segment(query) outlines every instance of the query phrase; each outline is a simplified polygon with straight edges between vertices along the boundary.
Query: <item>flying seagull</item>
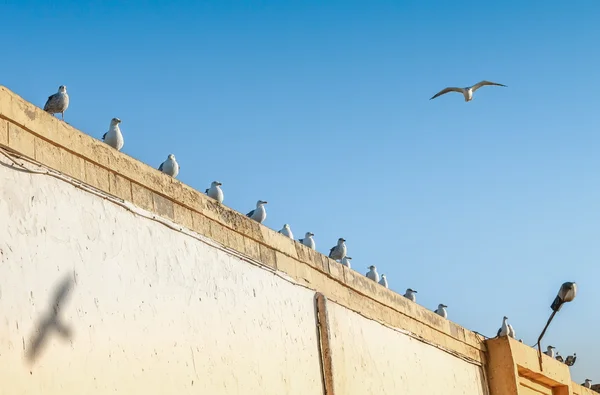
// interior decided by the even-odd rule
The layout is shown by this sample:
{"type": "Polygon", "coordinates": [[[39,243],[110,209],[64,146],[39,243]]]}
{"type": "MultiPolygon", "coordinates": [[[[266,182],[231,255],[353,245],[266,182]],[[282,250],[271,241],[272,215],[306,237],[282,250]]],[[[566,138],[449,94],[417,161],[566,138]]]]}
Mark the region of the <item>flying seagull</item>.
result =
{"type": "Polygon", "coordinates": [[[381,274],[381,278],[379,282],[379,284],[385,287],[385,288],[389,288],[388,285],[387,279],[385,274],[381,274]]]}
{"type": "Polygon", "coordinates": [[[248,217],[260,223],[264,222],[267,216],[266,210],[264,206],[264,205],[268,203],[267,201],[258,200],[256,204],[256,208],[245,215],[248,217]]]}
{"type": "Polygon", "coordinates": [[[178,175],[179,171],[179,165],[177,162],[174,154],[169,154],[167,160],[160,164],[158,168],[158,170],[170,176],[175,177],[178,175]]]}
{"type": "Polygon", "coordinates": [[[119,151],[123,148],[124,142],[123,136],[120,130],[119,125],[122,121],[118,118],[113,118],[110,123],[109,131],[104,134],[102,138],[105,143],[119,151]]]}
{"type": "Polygon", "coordinates": [[[434,99],[449,92],[458,92],[464,94],[465,102],[469,102],[473,99],[473,95],[475,91],[483,86],[489,85],[490,86],[498,86],[507,87],[505,85],[484,80],[470,87],[461,88],[453,87],[448,87],[439,92],[433,96],[430,100],[434,99]]]}
{"type": "Polygon", "coordinates": [[[347,251],[347,248],[345,244],[345,239],[343,238],[339,238],[336,246],[335,246],[330,249],[329,258],[331,258],[335,260],[339,260],[343,259],[346,255],[347,251]]]}
{"type": "Polygon", "coordinates": [[[304,238],[299,240],[302,244],[314,250],[316,250],[316,244],[313,237],[314,237],[314,233],[310,232],[306,232],[304,238]]]}
{"type": "Polygon", "coordinates": [[[434,312],[442,317],[447,319],[447,309],[446,311],[447,306],[443,304],[439,304],[437,310],[434,312]]]}
{"type": "Polygon", "coordinates": [[[374,265],[368,266],[369,272],[366,273],[366,277],[376,282],[379,282],[380,278],[376,268],[374,265]]]}
{"type": "Polygon", "coordinates": [[[48,97],[43,110],[53,115],[61,112],[62,119],[64,122],[64,113],[67,109],[69,105],[69,95],[68,97],[66,86],[62,85],[58,88],[58,92],[48,97]]]}
{"type": "Polygon", "coordinates": [[[294,237],[293,234],[290,228],[289,224],[284,224],[283,228],[281,230],[280,229],[278,233],[282,234],[292,239],[293,241],[294,237]]]}
{"type": "Polygon", "coordinates": [[[351,268],[351,262],[352,258],[348,256],[346,256],[341,260],[341,264],[349,268],[351,268]]]}
{"type": "Polygon", "coordinates": [[[555,347],[550,345],[547,347],[547,351],[546,351],[543,353],[552,358],[555,358],[555,347]]]}
{"type": "Polygon", "coordinates": [[[220,203],[222,203],[224,199],[224,194],[221,188],[219,187],[223,184],[222,183],[218,181],[213,181],[210,188],[206,189],[205,193],[210,197],[216,200],[220,203]]]}
{"type": "Polygon", "coordinates": [[[417,291],[410,288],[408,288],[403,296],[407,298],[413,302],[416,302],[416,295],[417,291]]]}

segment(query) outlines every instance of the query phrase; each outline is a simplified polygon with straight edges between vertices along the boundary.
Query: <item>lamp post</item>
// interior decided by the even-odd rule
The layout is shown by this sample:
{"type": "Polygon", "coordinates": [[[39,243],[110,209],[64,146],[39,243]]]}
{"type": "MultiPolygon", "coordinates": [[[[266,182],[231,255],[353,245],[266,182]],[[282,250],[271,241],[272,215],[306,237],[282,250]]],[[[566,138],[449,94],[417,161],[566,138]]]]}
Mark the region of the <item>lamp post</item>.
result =
{"type": "Polygon", "coordinates": [[[577,284],[574,282],[566,282],[562,284],[562,285],[558,293],[551,306],[552,312],[543,330],[538,339],[537,345],[538,349],[538,353],[540,366],[540,371],[542,368],[541,341],[548,327],[556,314],[561,308],[564,303],[571,302],[575,298],[577,291],[577,284]]]}

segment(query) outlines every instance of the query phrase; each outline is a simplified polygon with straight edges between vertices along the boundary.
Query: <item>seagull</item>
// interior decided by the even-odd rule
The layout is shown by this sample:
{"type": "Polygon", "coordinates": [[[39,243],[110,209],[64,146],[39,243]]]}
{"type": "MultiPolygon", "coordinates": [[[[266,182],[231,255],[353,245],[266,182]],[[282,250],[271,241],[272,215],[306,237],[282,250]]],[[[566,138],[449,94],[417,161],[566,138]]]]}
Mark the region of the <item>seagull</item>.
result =
{"type": "Polygon", "coordinates": [[[472,86],[463,88],[452,87],[448,87],[439,92],[430,99],[431,100],[449,92],[458,92],[463,94],[466,102],[468,102],[472,100],[475,91],[483,86],[489,85],[492,86],[500,86],[507,87],[505,85],[484,80],[472,86]]]}
{"type": "Polygon", "coordinates": [[[557,352],[556,355],[555,359],[560,362],[563,363],[564,363],[564,360],[562,356],[557,352]]]}
{"type": "Polygon", "coordinates": [[[124,142],[123,136],[120,130],[119,125],[122,121],[118,118],[113,118],[110,123],[109,131],[104,134],[102,138],[105,143],[119,151],[123,148],[124,142]]]}
{"type": "Polygon", "coordinates": [[[511,324],[508,324],[508,329],[509,331],[508,336],[514,338],[516,338],[516,333],[513,328],[511,324]]]}
{"type": "Polygon", "coordinates": [[[350,262],[352,258],[348,256],[346,256],[341,260],[341,264],[349,268],[351,268],[351,264],[350,262]]]}
{"type": "Polygon", "coordinates": [[[304,238],[299,240],[302,244],[314,250],[316,250],[316,246],[315,242],[313,238],[314,237],[314,233],[310,232],[306,232],[304,238]]]}
{"type": "Polygon", "coordinates": [[[379,282],[380,278],[376,268],[376,267],[372,265],[368,268],[369,270],[370,271],[366,273],[366,277],[376,282],[379,282]]]}
{"type": "Polygon", "coordinates": [[[385,274],[381,274],[381,278],[379,282],[379,284],[385,287],[385,288],[389,288],[388,285],[387,279],[385,274]]]}
{"type": "Polygon", "coordinates": [[[222,203],[224,199],[224,195],[222,189],[219,187],[223,184],[222,183],[218,181],[213,181],[210,188],[206,189],[205,193],[210,197],[216,200],[220,203],[222,203]]]}
{"type": "Polygon", "coordinates": [[[446,319],[447,319],[447,309],[446,311],[447,306],[443,304],[439,304],[437,310],[435,310],[435,313],[446,319]]]}
{"type": "Polygon", "coordinates": [[[161,164],[158,168],[158,170],[170,176],[175,177],[178,175],[179,171],[179,165],[177,162],[174,154],[169,154],[167,160],[162,163],[161,164]]]}
{"type": "Polygon", "coordinates": [[[246,214],[246,216],[260,223],[264,222],[267,216],[266,210],[264,206],[264,205],[268,203],[267,201],[258,200],[256,204],[256,209],[253,210],[246,214]]]}
{"type": "Polygon", "coordinates": [[[555,358],[555,347],[550,345],[547,347],[547,351],[546,351],[543,353],[552,358],[555,358]]]}
{"type": "Polygon", "coordinates": [[[416,295],[417,291],[410,288],[408,288],[403,296],[409,299],[413,302],[416,302],[416,295]]]}
{"type": "Polygon", "coordinates": [[[573,366],[577,357],[575,352],[572,357],[570,354],[567,358],[566,358],[564,363],[568,366],[573,366]]]}
{"type": "MultiPolygon", "coordinates": [[[[504,316],[503,318],[503,322],[501,327],[498,331],[497,333],[497,337],[500,337],[509,336],[511,332],[510,325],[507,323],[508,317],[504,316]]],[[[512,331],[513,334],[515,332],[513,331],[512,331]]]]}
{"type": "Polygon", "coordinates": [[[69,105],[69,95],[68,97],[66,86],[62,85],[58,88],[58,92],[48,97],[47,102],[46,102],[43,110],[53,115],[61,112],[62,119],[64,122],[64,113],[67,109],[69,105]]]}
{"type": "Polygon", "coordinates": [[[278,233],[282,234],[292,239],[293,241],[293,234],[290,228],[289,224],[284,224],[283,228],[281,230],[280,229],[278,233]]]}
{"type": "Polygon", "coordinates": [[[329,258],[331,258],[335,260],[339,260],[343,259],[346,255],[347,251],[347,248],[345,244],[345,239],[343,238],[339,238],[336,246],[335,246],[330,249],[329,258]]]}
{"type": "Polygon", "coordinates": [[[581,383],[582,386],[587,388],[591,388],[591,380],[589,379],[585,379],[585,381],[582,385],[581,383]]]}

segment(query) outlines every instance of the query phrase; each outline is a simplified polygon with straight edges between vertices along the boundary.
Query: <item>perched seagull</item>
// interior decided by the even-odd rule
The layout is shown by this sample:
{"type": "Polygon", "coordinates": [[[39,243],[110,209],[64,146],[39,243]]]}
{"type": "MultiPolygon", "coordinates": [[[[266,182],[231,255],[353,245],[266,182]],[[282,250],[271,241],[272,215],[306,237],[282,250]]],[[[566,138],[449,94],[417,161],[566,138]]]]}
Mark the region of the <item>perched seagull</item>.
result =
{"type": "Polygon", "coordinates": [[[458,92],[463,94],[466,102],[468,102],[472,100],[475,91],[483,86],[489,85],[492,86],[500,86],[507,87],[505,85],[484,80],[472,86],[463,88],[452,87],[448,87],[439,92],[430,99],[431,100],[449,92],[458,92]]]}
{"type": "Polygon", "coordinates": [[[573,366],[576,361],[577,357],[575,352],[571,357],[571,355],[567,356],[564,363],[568,366],[573,366]]]}
{"type": "Polygon", "coordinates": [[[416,302],[416,295],[417,291],[410,288],[408,288],[403,296],[409,299],[413,302],[416,302]]]}
{"type": "Polygon", "coordinates": [[[268,203],[267,201],[258,200],[256,204],[256,208],[245,215],[248,217],[260,223],[264,222],[267,216],[266,210],[264,206],[264,205],[268,203]]]}
{"type": "Polygon", "coordinates": [[[206,189],[205,193],[210,197],[216,200],[220,203],[222,203],[224,199],[224,195],[222,189],[219,187],[223,184],[222,183],[218,181],[213,181],[210,188],[206,189]]]}
{"type": "Polygon", "coordinates": [[[446,311],[447,306],[443,304],[439,304],[437,310],[435,310],[435,313],[446,319],[447,319],[447,309],[446,311]]]}
{"type": "Polygon", "coordinates": [[[179,171],[179,165],[177,162],[174,154],[169,154],[167,160],[162,163],[161,164],[158,168],[158,170],[170,176],[175,177],[178,175],[179,171]]]}
{"type": "Polygon", "coordinates": [[[555,359],[560,362],[563,363],[564,363],[564,360],[562,356],[557,352],[556,351],[556,355],[555,359]]]}
{"type": "Polygon", "coordinates": [[[314,250],[316,250],[316,246],[313,236],[314,238],[314,233],[310,232],[306,232],[304,238],[299,240],[302,244],[314,250]]]}
{"type": "Polygon", "coordinates": [[[336,246],[335,246],[330,249],[329,258],[331,258],[335,260],[339,260],[343,259],[346,255],[347,251],[347,248],[345,244],[345,239],[343,238],[339,238],[336,246]]]}
{"type": "Polygon", "coordinates": [[[546,351],[543,353],[552,358],[555,358],[555,347],[550,345],[547,347],[547,351],[546,351]]]}
{"type": "Polygon", "coordinates": [[[123,148],[124,142],[123,136],[120,130],[119,125],[122,121],[118,118],[113,118],[110,123],[109,131],[104,134],[102,138],[105,143],[119,151],[123,148]]]}
{"type": "Polygon", "coordinates": [[[497,337],[500,337],[509,336],[510,332],[509,325],[507,321],[508,319],[508,317],[504,316],[503,318],[503,322],[501,327],[498,331],[497,333],[497,337]]]}
{"type": "Polygon", "coordinates": [[[587,388],[591,388],[591,380],[589,379],[585,379],[585,381],[582,385],[581,383],[582,386],[587,388]]]}
{"type": "Polygon", "coordinates": [[[341,264],[349,268],[351,268],[351,264],[350,262],[352,258],[348,256],[346,256],[341,260],[341,264]]]}
{"type": "Polygon", "coordinates": [[[62,119],[64,122],[64,113],[67,109],[69,105],[69,95],[68,97],[66,86],[62,85],[58,88],[58,92],[48,97],[47,102],[46,102],[43,110],[53,115],[61,112],[62,119]]]}
{"type": "Polygon", "coordinates": [[[380,278],[376,268],[376,267],[372,265],[368,268],[369,270],[370,271],[366,273],[366,277],[376,282],[379,282],[380,278]]]}
{"type": "Polygon", "coordinates": [[[281,230],[280,229],[278,233],[282,234],[292,239],[292,240],[294,239],[293,234],[288,224],[284,224],[283,228],[281,230]]]}
{"type": "Polygon", "coordinates": [[[509,331],[508,336],[514,338],[516,338],[516,333],[513,328],[511,324],[508,324],[508,329],[509,331]]]}
{"type": "Polygon", "coordinates": [[[381,274],[381,278],[379,282],[379,284],[385,287],[385,288],[389,288],[388,285],[387,279],[385,274],[381,274]]]}

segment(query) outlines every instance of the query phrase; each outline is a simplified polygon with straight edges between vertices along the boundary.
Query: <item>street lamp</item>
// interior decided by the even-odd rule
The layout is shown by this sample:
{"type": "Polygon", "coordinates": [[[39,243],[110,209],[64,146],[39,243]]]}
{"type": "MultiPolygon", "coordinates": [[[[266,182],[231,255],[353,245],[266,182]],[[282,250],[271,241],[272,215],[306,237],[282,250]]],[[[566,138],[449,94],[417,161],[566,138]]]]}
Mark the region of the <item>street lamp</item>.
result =
{"type": "Polygon", "coordinates": [[[542,370],[542,362],[541,341],[548,327],[553,319],[555,315],[561,308],[564,303],[571,302],[575,298],[577,291],[577,284],[574,282],[566,282],[562,284],[562,285],[558,293],[551,306],[552,311],[553,311],[546,324],[542,332],[539,337],[537,342],[539,359],[540,366],[540,370],[542,370]]]}

